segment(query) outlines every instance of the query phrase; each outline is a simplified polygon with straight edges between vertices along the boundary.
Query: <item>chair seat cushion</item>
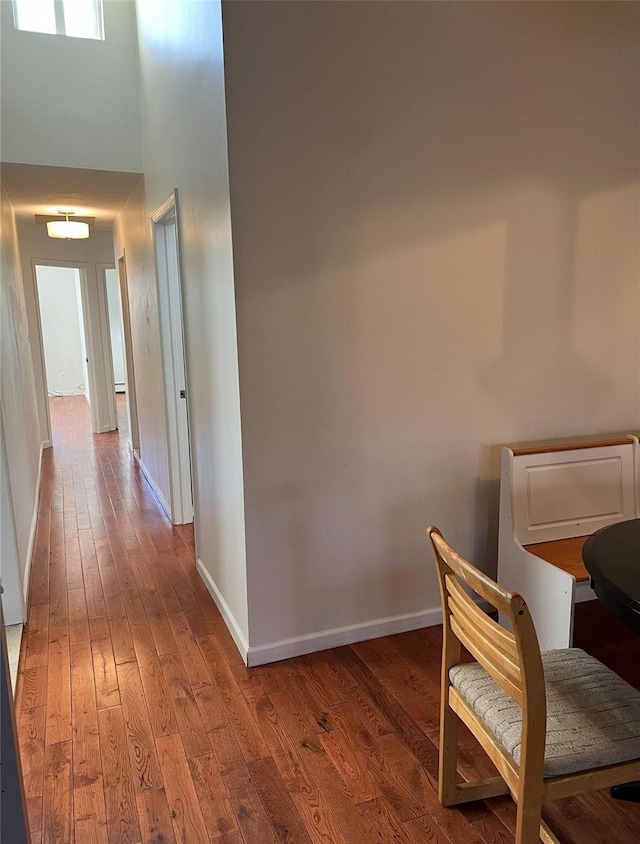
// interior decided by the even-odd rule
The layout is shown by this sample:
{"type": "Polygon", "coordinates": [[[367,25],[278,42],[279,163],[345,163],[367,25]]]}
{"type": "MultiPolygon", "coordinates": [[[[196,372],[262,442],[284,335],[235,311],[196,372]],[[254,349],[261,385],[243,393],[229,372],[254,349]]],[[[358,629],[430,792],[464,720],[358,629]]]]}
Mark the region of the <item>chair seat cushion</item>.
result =
{"type": "MultiPolygon", "coordinates": [[[[600,767],[640,758],[640,693],[597,660],[580,649],[561,649],[543,653],[542,658],[546,684],[547,718],[544,777],[552,777],[600,767]]],[[[519,765],[521,746],[521,710],[519,705],[498,685],[478,663],[459,664],[450,669],[450,681],[464,700],[481,719],[515,762],[519,765]]]]}

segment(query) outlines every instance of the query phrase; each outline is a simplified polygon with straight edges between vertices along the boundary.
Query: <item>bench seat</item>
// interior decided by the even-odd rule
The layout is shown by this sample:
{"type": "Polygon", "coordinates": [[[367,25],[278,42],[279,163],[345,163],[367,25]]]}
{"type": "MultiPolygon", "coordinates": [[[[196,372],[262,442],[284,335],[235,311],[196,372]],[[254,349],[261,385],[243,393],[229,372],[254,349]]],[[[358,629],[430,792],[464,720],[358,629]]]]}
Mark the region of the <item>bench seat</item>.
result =
{"type": "Polygon", "coordinates": [[[589,575],[584,565],[582,557],[582,550],[584,543],[588,536],[580,536],[563,539],[531,544],[523,546],[527,551],[559,568],[575,577],[577,582],[584,582],[589,581],[589,575]]]}

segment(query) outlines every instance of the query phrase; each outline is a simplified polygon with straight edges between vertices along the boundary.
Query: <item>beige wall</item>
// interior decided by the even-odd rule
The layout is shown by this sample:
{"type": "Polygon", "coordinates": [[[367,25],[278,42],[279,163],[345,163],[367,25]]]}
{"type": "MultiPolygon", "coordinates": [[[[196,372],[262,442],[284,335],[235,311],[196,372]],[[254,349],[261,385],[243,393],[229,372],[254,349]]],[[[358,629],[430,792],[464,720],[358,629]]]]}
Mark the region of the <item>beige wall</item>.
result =
{"type": "Polygon", "coordinates": [[[2,160],[7,162],[139,172],[142,166],[137,75],[137,49],[135,3],[131,0],[104,0],[105,41],[19,31],[14,28],[11,1],[3,0],[0,4],[1,26],[1,78],[2,160]]]}
{"type": "Polygon", "coordinates": [[[2,449],[2,471],[7,473],[8,479],[3,476],[2,503],[2,532],[15,535],[8,547],[15,550],[18,557],[10,562],[11,572],[4,568],[8,561],[4,556],[2,578],[8,593],[3,597],[5,623],[10,624],[22,621],[22,599],[28,585],[27,580],[37,512],[41,445],[36,404],[34,383],[30,360],[28,329],[14,214],[5,192],[2,187],[1,265],[0,338],[0,361],[2,449]]]}
{"type": "Polygon", "coordinates": [[[178,187],[183,274],[183,296],[193,461],[195,465],[194,494],[197,553],[202,574],[221,607],[242,649],[248,638],[240,420],[228,180],[220,3],[215,0],[185,3],[180,0],[142,0],[138,4],[141,98],[145,179],[118,218],[116,229],[117,257],[125,249],[130,290],[140,428],[141,455],[158,485],[168,484],[163,397],[160,388],[161,363],[157,296],[150,216],[178,187]]]}
{"type": "Polygon", "coordinates": [[[347,3],[233,2],[224,4],[225,65],[242,417],[250,642],[256,646],[362,624],[395,617],[419,624],[440,601],[423,529],[434,522],[457,547],[490,570],[496,563],[498,445],[509,441],[638,428],[640,420],[639,360],[640,304],[638,237],[639,6],[625,3],[347,3]]]}
{"type": "Polygon", "coordinates": [[[117,258],[125,255],[128,285],[139,432],[139,455],[145,470],[165,503],[170,501],[167,431],[162,376],[162,356],[159,330],[157,292],[154,268],[151,219],[147,210],[144,180],[141,180],[116,220],[114,231],[117,258]]]}

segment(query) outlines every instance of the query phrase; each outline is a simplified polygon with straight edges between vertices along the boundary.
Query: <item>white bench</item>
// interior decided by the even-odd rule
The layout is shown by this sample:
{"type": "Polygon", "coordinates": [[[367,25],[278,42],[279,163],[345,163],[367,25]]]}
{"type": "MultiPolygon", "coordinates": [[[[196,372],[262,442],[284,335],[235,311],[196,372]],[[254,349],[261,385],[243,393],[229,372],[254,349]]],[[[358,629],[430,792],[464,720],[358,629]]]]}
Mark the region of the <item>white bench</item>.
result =
{"type": "Polygon", "coordinates": [[[587,536],[604,526],[640,515],[640,448],[637,435],[625,437],[559,444],[558,442],[502,449],[498,559],[498,580],[506,589],[522,593],[531,611],[542,649],[565,648],[572,645],[574,607],[576,602],[595,598],[581,557],[582,546],[587,536]]]}

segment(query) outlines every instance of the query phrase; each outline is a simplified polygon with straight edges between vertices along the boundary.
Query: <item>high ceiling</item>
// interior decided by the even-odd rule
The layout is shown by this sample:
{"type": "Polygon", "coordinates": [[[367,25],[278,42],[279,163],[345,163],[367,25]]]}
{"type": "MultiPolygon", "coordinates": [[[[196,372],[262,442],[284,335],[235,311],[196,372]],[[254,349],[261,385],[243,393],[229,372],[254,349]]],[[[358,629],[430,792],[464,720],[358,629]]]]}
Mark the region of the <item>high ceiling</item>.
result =
{"type": "Polygon", "coordinates": [[[9,163],[1,163],[0,175],[18,222],[34,223],[34,214],[48,214],[57,215],[59,210],[74,211],[77,216],[95,217],[95,226],[109,226],[128,199],[142,174],[137,173],[95,170],[9,163]]]}

